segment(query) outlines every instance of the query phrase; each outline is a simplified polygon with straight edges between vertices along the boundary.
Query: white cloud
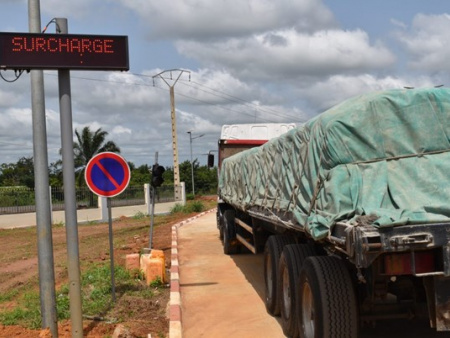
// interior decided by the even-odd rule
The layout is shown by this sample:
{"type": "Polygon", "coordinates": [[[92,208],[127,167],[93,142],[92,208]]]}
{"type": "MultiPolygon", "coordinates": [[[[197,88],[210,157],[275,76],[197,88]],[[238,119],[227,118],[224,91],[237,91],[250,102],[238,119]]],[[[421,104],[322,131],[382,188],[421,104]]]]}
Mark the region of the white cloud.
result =
{"type": "Polygon", "coordinates": [[[31,109],[27,108],[21,109],[23,108],[10,108],[5,111],[2,115],[2,122],[0,125],[0,130],[11,132],[12,131],[20,134],[20,130],[23,128],[31,127],[31,123],[32,119],[31,114],[31,109]]]}
{"type": "MultiPolygon", "coordinates": [[[[78,18],[87,16],[91,16],[93,12],[98,13],[103,8],[102,1],[96,0],[83,0],[71,1],[49,0],[40,0],[40,7],[42,12],[46,14],[50,14],[56,16],[60,18],[78,18]],[[92,9],[97,8],[94,10],[92,9]]],[[[46,24],[46,21],[41,23],[46,24]]]]}
{"type": "Polygon", "coordinates": [[[418,14],[415,16],[410,29],[397,32],[396,37],[410,55],[409,66],[414,69],[432,72],[450,71],[450,65],[448,61],[450,58],[450,36],[448,32],[450,29],[450,15],[445,13],[438,15],[432,15],[418,14]]]}
{"type": "Polygon", "coordinates": [[[151,29],[151,35],[155,38],[198,39],[205,39],[229,36],[241,36],[282,28],[294,27],[298,30],[311,32],[319,29],[328,28],[336,26],[332,13],[318,0],[280,0],[276,1],[266,0],[174,0],[170,1],[150,0],[136,0],[132,1],[122,0],[123,5],[134,10],[151,29]]]}
{"type": "Polygon", "coordinates": [[[192,72],[189,81],[180,81],[178,89],[186,96],[194,98],[198,103],[211,104],[229,104],[242,102],[243,99],[247,98],[250,100],[259,94],[260,88],[256,88],[251,86],[247,83],[237,78],[232,76],[228,71],[222,70],[204,68],[196,71],[192,72]]]}
{"type": "Polygon", "coordinates": [[[241,78],[246,77],[252,79],[280,79],[293,78],[306,75],[319,76],[338,73],[343,71],[352,72],[359,72],[371,69],[381,69],[393,65],[395,57],[387,48],[380,43],[371,45],[367,33],[360,30],[352,31],[344,31],[336,30],[320,31],[310,35],[299,33],[293,29],[256,35],[243,39],[230,39],[213,43],[207,42],[180,41],[176,44],[179,52],[189,57],[197,59],[209,67],[216,68],[228,68],[236,77],[239,73],[241,78]]]}
{"type": "Polygon", "coordinates": [[[18,93],[14,92],[13,88],[9,88],[8,90],[0,90],[0,107],[7,107],[16,106],[20,101],[21,97],[20,93],[18,93]]]}
{"type": "Polygon", "coordinates": [[[407,27],[407,25],[403,22],[395,19],[391,19],[390,21],[393,25],[398,27],[402,29],[406,29],[407,27]]]}
{"type": "Polygon", "coordinates": [[[434,83],[427,77],[408,78],[388,76],[384,77],[380,77],[370,74],[363,74],[356,76],[337,75],[331,77],[324,81],[317,82],[306,88],[302,88],[301,91],[311,107],[315,107],[317,114],[349,98],[365,93],[383,90],[403,88],[406,86],[418,87],[432,87],[434,83]]]}
{"type": "Polygon", "coordinates": [[[111,134],[114,135],[119,135],[126,134],[130,135],[132,134],[132,130],[129,128],[128,128],[121,126],[116,126],[112,129],[111,134]]]}

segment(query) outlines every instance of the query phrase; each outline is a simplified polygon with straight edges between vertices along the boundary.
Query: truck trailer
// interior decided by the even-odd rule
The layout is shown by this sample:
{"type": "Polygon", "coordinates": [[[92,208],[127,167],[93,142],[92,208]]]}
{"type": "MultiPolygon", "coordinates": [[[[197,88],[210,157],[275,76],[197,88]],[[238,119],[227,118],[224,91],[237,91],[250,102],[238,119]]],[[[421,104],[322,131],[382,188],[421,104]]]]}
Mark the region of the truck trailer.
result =
{"type": "Polygon", "coordinates": [[[227,151],[226,139],[219,140],[219,177],[217,223],[225,254],[233,255],[243,252],[264,253],[265,305],[271,315],[280,315],[284,334],[289,337],[357,337],[361,325],[373,325],[382,319],[415,318],[428,317],[431,327],[439,331],[450,331],[450,89],[443,88],[399,89],[376,92],[355,97],[333,107],[302,125],[291,129],[277,137],[258,141],[242,135],[234,140],[234,151],[227,151]]]}

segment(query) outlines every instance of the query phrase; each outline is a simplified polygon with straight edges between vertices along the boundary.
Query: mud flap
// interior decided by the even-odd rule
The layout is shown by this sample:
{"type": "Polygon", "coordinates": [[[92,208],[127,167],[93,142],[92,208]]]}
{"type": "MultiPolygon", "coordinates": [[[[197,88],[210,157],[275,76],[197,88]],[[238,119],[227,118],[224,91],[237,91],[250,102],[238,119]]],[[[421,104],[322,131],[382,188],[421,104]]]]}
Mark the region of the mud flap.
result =
{"type": "Polygon", "coordinates": [[[434,276],[435,302],[436,329],[438,331],[450,331],[450,277],[434,276]]]}

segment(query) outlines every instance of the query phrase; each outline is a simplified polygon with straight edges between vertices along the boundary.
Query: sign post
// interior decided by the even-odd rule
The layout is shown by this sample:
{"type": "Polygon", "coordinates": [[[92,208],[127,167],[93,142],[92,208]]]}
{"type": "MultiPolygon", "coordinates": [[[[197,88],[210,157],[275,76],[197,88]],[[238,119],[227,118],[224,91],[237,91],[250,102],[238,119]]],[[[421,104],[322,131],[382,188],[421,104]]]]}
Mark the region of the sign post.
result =
{"type": "MultiPolygon", "coordinates": [[[[42,328],[48,327],[54,337],[58,336],[54,264],[50,203],[51,197],[49,193],[48,160],[45,100],[43,71],[38,70],[31,70],[31,98],[33,145],[34,173],[35,179],[36,218],[37,232],[38,260],[39,282],[42,328]]],[[[29,30],[33,33],[39,32],[41,28],[40,7],[39,0],[28,0],[29,16],[29,30]]]]}
{"type": "MultiPolygon", "coordinates": [[[[74,195],[75,185],[71,177],[68,184],[66,178],[73,175],[73,164],[66,165],[69,153],[63,149],[70,144],[70,156],[73,156],[71,135],[73,134],[71,123],[71,116],[70,89],[70,70],[108,70],[129,71],[128,36],[84,35],[67,34],[67,19],[56,19],[58,34],[41,34],[40,5],[38,0],[28,0],[30,33],[10,32],[0,32],[0,70],[31,71],[31,91],[33,126],[33,139],[35,170],[36,221],[38,230],[38,256],[42,327],[49,327],[53,336],[57,337],[57,321],[54,270],[53,251],[51,232],[51,197],[48,191],[48,182],[47,139],[45,125],[45,104],[43,78],[43,70],[59,70],[59,80],[62,135],[64,166],[64,188],[72,192],[65,194],[66,205],[71,205],[69,211],[66,210],[66,223],[70,229],[67,233],[69,270],[69,276],[71,280],[71,290],[79,289],[79,261],[77,244],[68,244],[77,242],[76,200],[67,201],[74,195]],[[71,276],[76,269],[78,272],[71,276]]],[[[81,304],[80,292],[70,292],[70,299],[72,326],[72,336],[77,337],[82,335],[81,304]],[[78,313],[74,316],[73,308],[77,308],[78,313]]]]}
{"type": "Polygon", "coordinates": [[[115,290],[114,269],[113,235],[112,228],[112,221],[111,202],[110,198],[119,195],[125,190],[129,183],[130,179],[130,170],[128,165],[124,158],[115,153],[109,152],[105,152],[97,154],[88,163],[85,170],[85,179],[88,186],[91,191],[101,197],[107,197],[108,218],[109,228],[110,259],[111,273],[112,299],[114,303],[116,300],[115,290]]]}
{"type": "MultiPolygon", "coordinates": [[[[64,196],[65,206],[65,217],[66,231],[68,275],[70,281],[69,288],[70,310],[72,337],[83,337],[81,281],[79,262],[77,207],[75,184],[73,142],[73,131],[72,114],[71,93],[70,70],[66,69],[58,69],[58,76],[59,97],[60,111],[61,143],[62,146],[61,151],[63,167],[64,196]]],[[[61,34],[68,32],[68,24],[67,19],[61,18],[56,18],[55,22],[61,34]]]]}

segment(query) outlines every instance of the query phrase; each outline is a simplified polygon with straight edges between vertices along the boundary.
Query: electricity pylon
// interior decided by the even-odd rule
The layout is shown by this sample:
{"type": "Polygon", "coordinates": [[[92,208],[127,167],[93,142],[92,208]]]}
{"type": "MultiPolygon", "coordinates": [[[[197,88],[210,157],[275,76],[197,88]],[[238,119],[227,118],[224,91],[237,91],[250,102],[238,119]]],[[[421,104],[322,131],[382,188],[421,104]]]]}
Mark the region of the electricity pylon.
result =
{"type": "Polygon", "coordinates": [[[190,79],[190,72],[185,70],[177,69],[173,69],[171,70],[167,70],[153,76],[153,82],[156,77],[161,78],[170,88],[171,117],[172,129],[172,144],[173,152],[174,174],[174,178],[175,200],[181,200],[180,175],[179,171],[178,154],[176,123],[175,98],[174,91],[174,87],[180,78],[183,73],[189,73],[189,81],[190,79]],[[169,72],[170,76],[169,80],[173,82],[172,86],[162,75],[169,72]],[[178,75],[174,81],[172,74],[174,72],[178,72],[178,75]]]}

